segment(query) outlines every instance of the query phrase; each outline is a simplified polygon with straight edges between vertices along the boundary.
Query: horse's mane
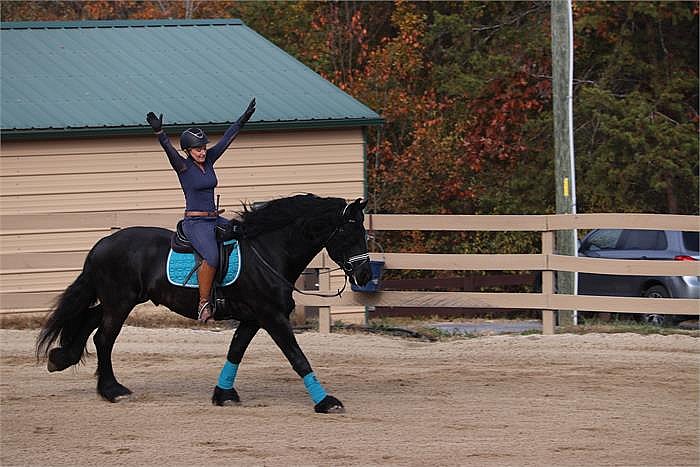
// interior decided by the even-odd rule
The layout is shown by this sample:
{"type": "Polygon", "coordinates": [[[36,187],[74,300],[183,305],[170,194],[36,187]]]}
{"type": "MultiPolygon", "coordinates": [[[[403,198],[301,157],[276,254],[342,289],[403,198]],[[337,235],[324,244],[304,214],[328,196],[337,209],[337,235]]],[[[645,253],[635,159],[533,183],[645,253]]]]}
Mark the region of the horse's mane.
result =
{"type": "Polygon", "coordinates": [[[308,193],[282,198],[274,199],[258,207],[244,205],[244,210],[241,214],[241,219],[244,235],[248,238],[252,238],[264,233],[277,230],[295,223],[297,233],[302,233],[308,236],[315,237],[314,232],[318,231],[322,225],[331,226],[338,222],[340,213],[345,203],[344,199],[336,198],[322,198],[316,195],[308,193]]]}

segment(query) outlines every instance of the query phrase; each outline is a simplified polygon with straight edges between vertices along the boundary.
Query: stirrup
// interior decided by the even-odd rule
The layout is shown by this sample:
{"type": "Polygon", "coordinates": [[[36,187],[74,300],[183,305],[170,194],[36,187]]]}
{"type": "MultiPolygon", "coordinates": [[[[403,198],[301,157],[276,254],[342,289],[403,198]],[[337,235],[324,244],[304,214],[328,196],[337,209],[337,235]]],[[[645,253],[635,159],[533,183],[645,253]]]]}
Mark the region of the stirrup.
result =
{"type": "Polygon", "coordinates": [[[208,300],[200,302],[198,310],[198,318],[197,318],[199,322],[205,323],[211,319],[213,319],[213,308],[211,304],[208,300]]]}

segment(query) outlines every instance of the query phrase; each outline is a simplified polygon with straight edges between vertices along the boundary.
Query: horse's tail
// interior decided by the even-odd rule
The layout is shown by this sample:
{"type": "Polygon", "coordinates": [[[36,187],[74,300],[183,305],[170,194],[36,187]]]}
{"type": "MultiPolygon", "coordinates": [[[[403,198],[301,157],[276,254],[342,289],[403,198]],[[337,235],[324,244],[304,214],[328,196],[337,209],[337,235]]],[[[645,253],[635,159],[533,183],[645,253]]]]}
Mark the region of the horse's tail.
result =
{"type": "Polygon", "coordinates": [[[72,344],[82,344],[79,349],[74,349],[78,354],[78,361],[85,350],[85,340],[82,335],[85,331],[85,324],[94,320],[89,314],[96,311],[92,306],[96,301],[97,297],[96,290],[91,277],[88,258],[80,275],[67,288],[60,296],[53,307],[38,336],[36,346],[36,352],[37,358],[46,357],[52,345],[60,338],[60,346],[64,348],[71,348],[72,344]]]}

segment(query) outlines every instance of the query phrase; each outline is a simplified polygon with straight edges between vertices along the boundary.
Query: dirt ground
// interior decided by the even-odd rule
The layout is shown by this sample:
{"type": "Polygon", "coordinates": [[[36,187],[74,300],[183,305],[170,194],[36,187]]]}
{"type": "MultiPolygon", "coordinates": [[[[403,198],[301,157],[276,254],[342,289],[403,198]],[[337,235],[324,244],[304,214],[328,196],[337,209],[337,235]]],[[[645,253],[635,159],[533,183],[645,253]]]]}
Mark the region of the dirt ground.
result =
{"type": "Polygon", "coordinates": [[[52,374],[36,362],[32,349],[37,330],[0,330],[1,465],[389,465],[696,465],[700,464],[698,419],[700,340],[687,336],[619,334],[496,336],[428,342],[376,335],[304,332],[297,337],[326,389],[346,404],[346,415],[316,415],[302,384],[269,337],[262,331],[253,341],[239,371],[236,386],[244,402],[236,407],[213,407],[209,399],[234,331],[205,329],[151,329],[126,326],[116,344],[114,359],[115,371],[121,382],[135,392],[131,400],[113,405],[99,399],[95,393],[94,352],[83,366],[52,374]]]}

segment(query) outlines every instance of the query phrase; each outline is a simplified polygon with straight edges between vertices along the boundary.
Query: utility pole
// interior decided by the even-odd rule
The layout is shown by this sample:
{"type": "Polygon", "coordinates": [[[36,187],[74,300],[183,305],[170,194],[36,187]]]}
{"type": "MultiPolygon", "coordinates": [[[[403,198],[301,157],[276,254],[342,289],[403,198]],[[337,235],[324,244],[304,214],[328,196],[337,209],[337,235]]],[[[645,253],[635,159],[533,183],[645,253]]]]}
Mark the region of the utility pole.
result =
{"type": "MultiPolygon", "coordinates": [[[[575,170],[573,140],[573,28],[571,0],[551,0],[551,11],[553,115],[554,129],[556,208],[556,214],[576,214],[575,170]]],[[[577,232],[573,231],[557,231],[556,236],[556,254],[577,256],[577,232]]],[[[556,272],[557,294],[575,294],[577,290],[575,274],[570,272],[556,272]]],[[[575,314],[569,311],[559,310],[559,324],[573,324],[575,314]]]]}

